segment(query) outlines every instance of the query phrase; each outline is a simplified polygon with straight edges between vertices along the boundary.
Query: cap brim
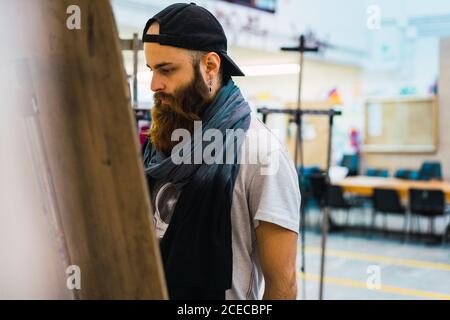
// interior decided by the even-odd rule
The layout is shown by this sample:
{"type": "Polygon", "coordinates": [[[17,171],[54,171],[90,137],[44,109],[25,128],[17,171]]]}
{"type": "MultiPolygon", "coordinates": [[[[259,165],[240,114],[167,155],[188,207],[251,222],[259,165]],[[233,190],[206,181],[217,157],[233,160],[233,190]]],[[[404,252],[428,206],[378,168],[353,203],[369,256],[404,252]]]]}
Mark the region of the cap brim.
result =
{"type": "Polygon", "coordinates": [[[223,58],[224,68],[230,76],[245,76],[245,75],[242,71],[236,64],[226,53],[220,52],[221,57],[223,58]]]}

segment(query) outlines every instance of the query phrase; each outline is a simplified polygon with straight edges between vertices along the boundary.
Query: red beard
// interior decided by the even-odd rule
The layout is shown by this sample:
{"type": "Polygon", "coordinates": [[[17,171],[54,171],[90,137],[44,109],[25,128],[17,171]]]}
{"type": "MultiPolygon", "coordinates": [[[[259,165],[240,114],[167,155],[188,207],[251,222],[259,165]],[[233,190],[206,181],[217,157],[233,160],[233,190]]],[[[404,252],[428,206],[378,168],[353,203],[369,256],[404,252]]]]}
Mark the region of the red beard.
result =
{"type": "Polygon", "coordinates": [[[199,63],[194,64],[194,79],[188,84],[177,89],[173,95],[160,92],[155,93],[154,98],[155,104],[151,111],[152,119],[152,127],[150,131],[150,139],[154,147],[167,155],[172,151],[173,147],[179,143],[178,141],[171,141],[171,137],[174,130],[179,129],[185,129],[193,134],[194,122],[201,120],[201,116],[206,107],[211,100],[208,89],[200,73],[199,63]],[[164,105],[162,102],[164,99],[164,105]]]}

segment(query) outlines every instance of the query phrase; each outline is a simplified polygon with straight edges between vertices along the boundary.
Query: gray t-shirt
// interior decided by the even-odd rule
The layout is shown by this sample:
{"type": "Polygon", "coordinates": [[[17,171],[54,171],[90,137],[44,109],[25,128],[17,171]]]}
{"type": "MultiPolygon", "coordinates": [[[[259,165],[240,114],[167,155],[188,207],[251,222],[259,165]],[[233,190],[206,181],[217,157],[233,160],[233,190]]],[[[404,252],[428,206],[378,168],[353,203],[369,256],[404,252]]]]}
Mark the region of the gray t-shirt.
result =
{"type": "MultiPolygon", "coordinates": [[[[226,292],[226,300],[253,300],[262,299],[264,291],[264,281],[259,259],[255,231],[261,221],[269,222],[298,233],[299,229],[300,195],[297,173],[293,162],[284,146],[277,138],[257,117],[252,114],[250,126],[243,143],[240,156],[240,169],[234,186],[231,213],[232,233],[233,267],[232,288],[226,292]]],[[[157,236],[161,239],[166,230],[180,193],[170,184],[162,184],[157,182],[153,185],[151,190],[153,206],[155,210],[153,219],[157,236]]]]}

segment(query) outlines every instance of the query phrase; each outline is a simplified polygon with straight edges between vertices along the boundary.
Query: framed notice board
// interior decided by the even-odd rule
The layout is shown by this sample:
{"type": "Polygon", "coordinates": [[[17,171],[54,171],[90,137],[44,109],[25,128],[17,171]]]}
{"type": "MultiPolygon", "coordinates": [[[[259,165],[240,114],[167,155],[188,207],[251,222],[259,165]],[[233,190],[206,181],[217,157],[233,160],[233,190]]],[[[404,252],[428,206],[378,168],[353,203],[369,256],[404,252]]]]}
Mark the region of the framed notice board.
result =
{"type": "Polygon", "coordinates": [[[370,153],[434,153],[437,151],[438,137],[438,105],[436,97],[429,97],[425,98],[406,98],[384,99],[371,99],[366,101],[365,106],[365,126],[363,151],[370,153]]]}

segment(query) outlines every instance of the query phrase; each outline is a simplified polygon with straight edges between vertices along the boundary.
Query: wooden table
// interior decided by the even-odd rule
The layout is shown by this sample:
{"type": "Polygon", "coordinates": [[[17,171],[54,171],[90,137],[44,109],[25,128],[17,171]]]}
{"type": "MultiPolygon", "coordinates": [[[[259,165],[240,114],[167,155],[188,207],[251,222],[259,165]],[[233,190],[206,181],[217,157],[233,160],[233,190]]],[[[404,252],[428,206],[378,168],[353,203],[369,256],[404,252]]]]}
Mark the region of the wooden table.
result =
{"type": "Polygon", "coordinates": [[[446,196],[447,202],[450,202],[450,182],[446,181],[422,181],[404,180],[393,178],[370,177],[364,176],[358,176],[354,177],[348,177],[333,184],[343,187],[344,191],[347,192],[365,196],[372,196],[374,188],[385,188],[394,189],[398,191],[403,199],[408,198],[408,190],[412,188],[434,190],[442,190],[446,196]]]}

